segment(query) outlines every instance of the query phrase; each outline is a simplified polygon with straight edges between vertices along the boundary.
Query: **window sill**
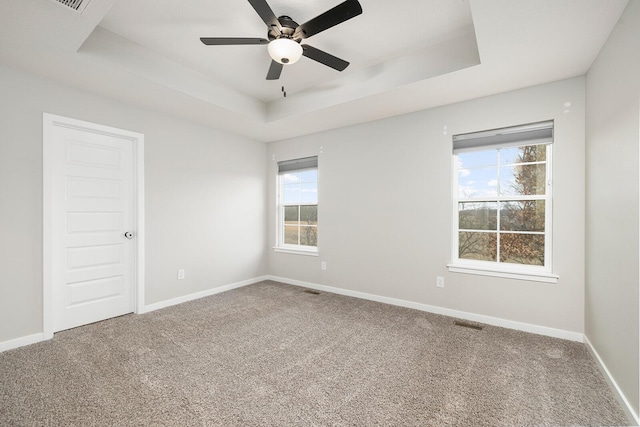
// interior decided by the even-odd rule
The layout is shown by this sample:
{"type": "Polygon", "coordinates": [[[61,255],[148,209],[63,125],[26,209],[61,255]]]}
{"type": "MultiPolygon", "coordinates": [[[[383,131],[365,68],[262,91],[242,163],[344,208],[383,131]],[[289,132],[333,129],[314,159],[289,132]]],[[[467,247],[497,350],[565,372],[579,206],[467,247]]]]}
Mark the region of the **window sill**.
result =
{"type": "Polygon", "coordinates": [[[447,267],[450,272],[478,275],[497,277],[539,282],[550,283],[554,284],[558,282],[559,276],[551,273],[515,271],[491,269],[481,267],[456,264],[448,264],[447,267]]]}
{"type": "Polygon", "coordinates": [[[314,256],[319,256],[319,254],[317,248],[309,249],[288,248],[278,247],[273,247],[274,251],[280,253],[284,253],[297,255],[314,256]]]}

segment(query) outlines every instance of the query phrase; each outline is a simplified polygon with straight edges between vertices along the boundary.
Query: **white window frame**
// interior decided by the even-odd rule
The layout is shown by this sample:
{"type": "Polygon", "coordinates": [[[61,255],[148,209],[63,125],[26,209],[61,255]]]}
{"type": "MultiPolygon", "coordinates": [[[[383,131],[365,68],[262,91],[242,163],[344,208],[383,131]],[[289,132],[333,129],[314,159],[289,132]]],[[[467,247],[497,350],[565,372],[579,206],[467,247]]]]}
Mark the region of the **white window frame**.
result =
{"type": "MultiPolygon", "coordinates": [[[[276,178],[276,240],[274,248],[274,252],[313,256],[318,256],[318,245],[314,246],[296,245],[284,243],[284,210],[286,206],[308,206],[312,205],[319,206],[319,200],[316,204],[310,203],[284,204],[282,201],[283,194],[284,174],[280,172],[281,164],[295,164],[295,162],[304,162],[309,159],[315,159],[316,167],[302,167],[299,169],[292,169],[288,172],[299,172],[307,170],[317,170],[319,181],[319,169],[317,165],[317,156],[307,157],[308,158],[294,159],[278,163],[276,178]]],[[[318,180],[315,184],[318,185],[318,180]]]]}
{"type": "MultiPolygon", "coordinates": [[[[511,143],[507,142],[496,145],[479,143],[476,147],[458,151],[454,149],[452,157],[452,248],[451,263],[447,265],[449,271],[454,272],[525,280],[550,283],[556,283],[559,277],[552,272],[552,242],[553,238],[552,223],[552,173],[553,141],[529,141],[525,139],[511,143]],[[545,228],[544,232],[545,240],[545,266],[539,266],[499,262],[499,244],[500,228],[500,218],[499,211],[496,227],[498,235],[498,252],[496,261],[471,260],[459,258],[459,202],[490,202],[514,201],[545,200],[545,228]],[[542,144],[546,145],[546,186],[544,195],[528,196],[502,196],[498,193],[495,197],[460,198],[458,184],[459,168],[458,153],[465,151],[483,151],[496,150],[502,147],[509,147],[529,145],[542,144]]],[[[492,136],[497,136],[498,140],[504,135],[533,128],[543,125],[553,127],[553,122],[545,122],[541,124],[533,124],[470,134],[491,141],[492,136]]],[[[500,178],[500,160],[498,151],[498,183],[500,178]]],[[[525,231],[521,234],[530,234],[525,231]]]]}

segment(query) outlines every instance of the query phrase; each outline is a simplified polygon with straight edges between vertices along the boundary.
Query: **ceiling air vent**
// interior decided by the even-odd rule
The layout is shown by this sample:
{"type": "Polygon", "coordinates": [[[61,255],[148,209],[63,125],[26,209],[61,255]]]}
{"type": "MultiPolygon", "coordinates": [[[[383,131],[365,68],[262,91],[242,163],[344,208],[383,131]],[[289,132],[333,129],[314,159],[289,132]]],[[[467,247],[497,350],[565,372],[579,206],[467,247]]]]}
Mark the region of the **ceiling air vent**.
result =
{"type": "Polygon", "coordinates": [[[78,13],[82,13],[88,4],[91,0],[53,0],[60,4],[72,9],[78,12],[78,13]]]}

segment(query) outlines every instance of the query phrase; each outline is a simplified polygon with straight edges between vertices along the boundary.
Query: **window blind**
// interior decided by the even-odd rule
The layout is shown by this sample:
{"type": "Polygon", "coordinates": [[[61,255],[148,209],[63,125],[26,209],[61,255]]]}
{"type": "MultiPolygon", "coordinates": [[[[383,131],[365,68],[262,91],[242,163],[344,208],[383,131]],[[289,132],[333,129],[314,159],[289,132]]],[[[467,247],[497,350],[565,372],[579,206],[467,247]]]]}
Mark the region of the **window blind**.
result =
{"type": "Polygon", "coordinates": [[[283,174],[288,173],[294,171],[299,171],[303,170],[314,169],[318,167],[318,159],[317,155],[312,157],[309,157],[278,162],[278,174],[283,174]]]}
{"type": "Polygon", "coordinates": [[[498,129],[457,135],[453,135],[453,152],[470,151],[480,149],[525,145],[546,144],[553,142],[553,121],[542,122],[498,129]]]}

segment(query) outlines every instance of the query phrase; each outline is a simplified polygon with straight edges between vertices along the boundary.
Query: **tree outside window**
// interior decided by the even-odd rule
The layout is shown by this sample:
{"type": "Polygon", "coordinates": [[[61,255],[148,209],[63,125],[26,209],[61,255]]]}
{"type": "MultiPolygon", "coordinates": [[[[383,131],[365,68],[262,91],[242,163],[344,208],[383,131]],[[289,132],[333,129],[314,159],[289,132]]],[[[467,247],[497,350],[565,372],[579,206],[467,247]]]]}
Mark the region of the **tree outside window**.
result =
{"type": "Polygon", "coordinates": [[[551,143],[535,143],[529,144],[525,143],[503,144],[488,148],[480,146],[473,149],[454,152],[456,170],[457,192],[454,196],[457,210],[455,220],[457,225],[454,246],[458,249],[454,257],[459,261],[544,267],[550,266],[548,258],[550,207],[550,182],[549,177],[551,143]]]}

